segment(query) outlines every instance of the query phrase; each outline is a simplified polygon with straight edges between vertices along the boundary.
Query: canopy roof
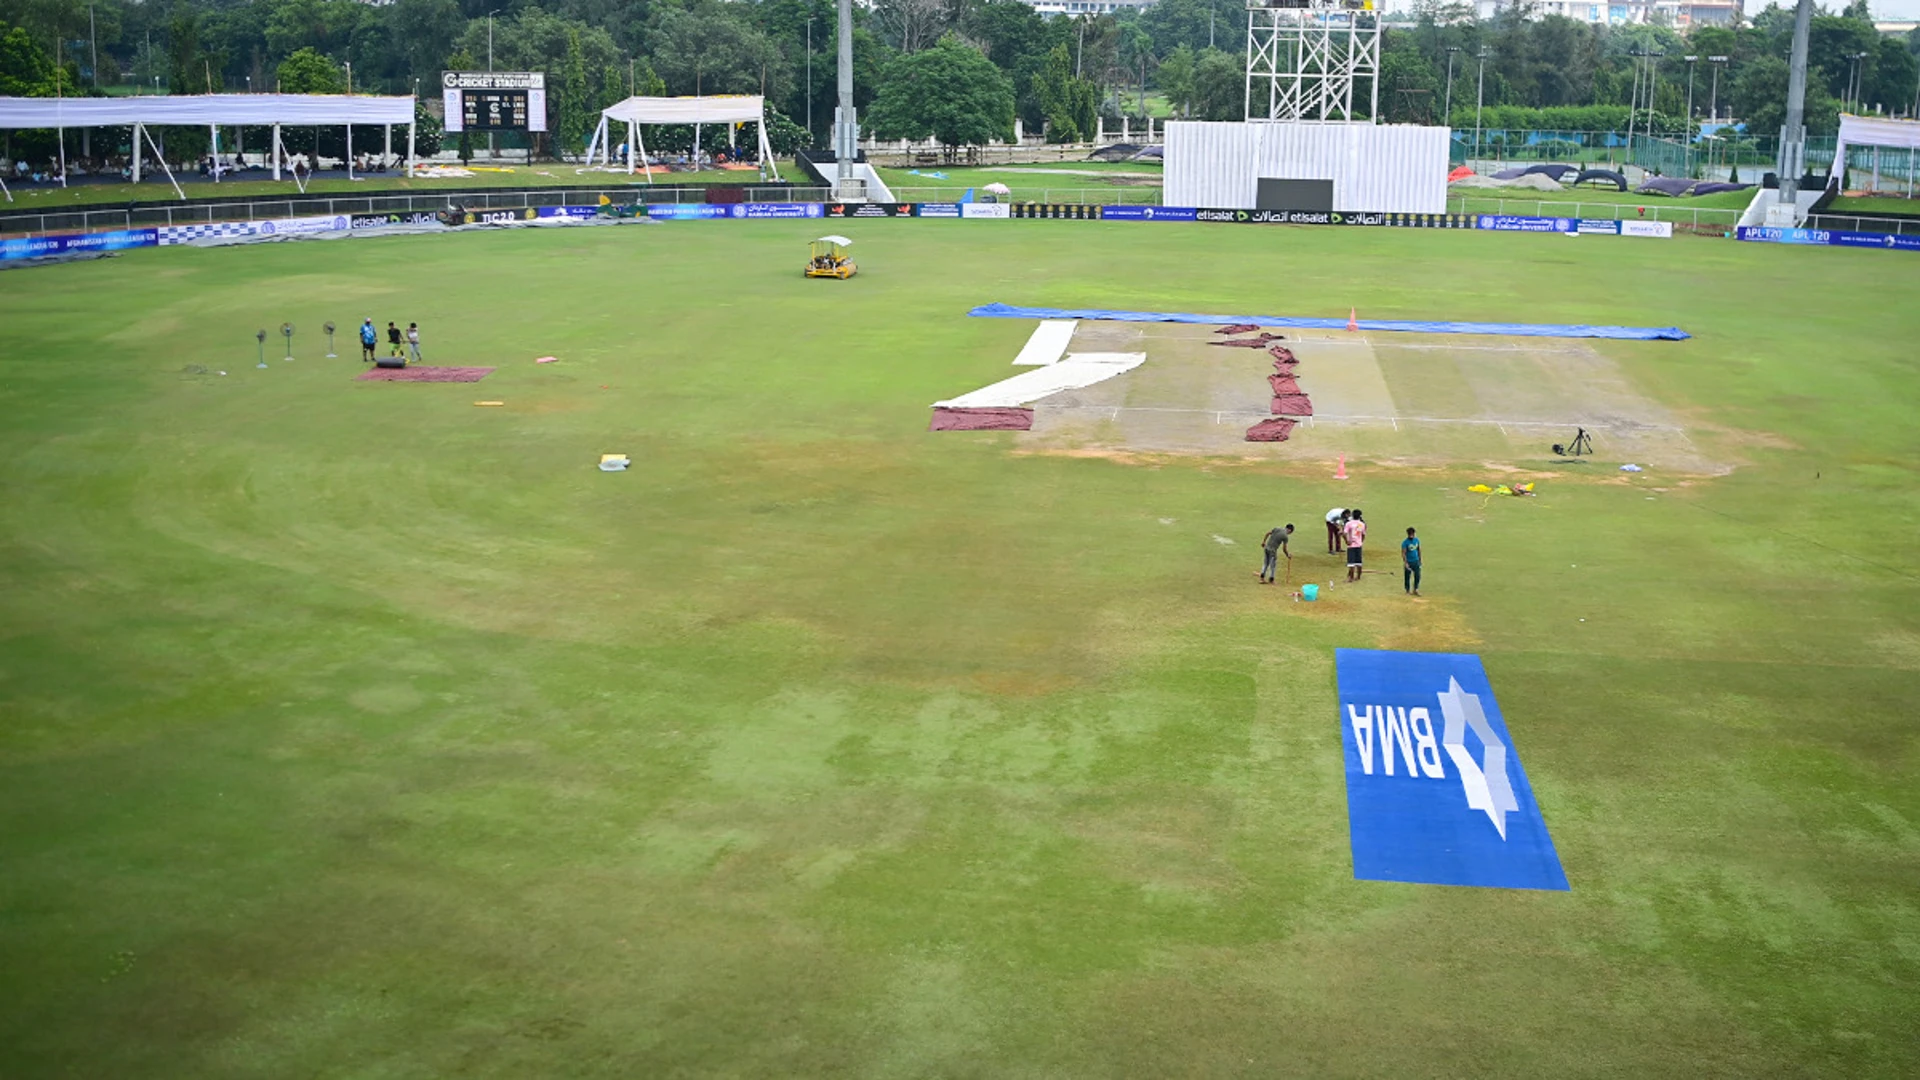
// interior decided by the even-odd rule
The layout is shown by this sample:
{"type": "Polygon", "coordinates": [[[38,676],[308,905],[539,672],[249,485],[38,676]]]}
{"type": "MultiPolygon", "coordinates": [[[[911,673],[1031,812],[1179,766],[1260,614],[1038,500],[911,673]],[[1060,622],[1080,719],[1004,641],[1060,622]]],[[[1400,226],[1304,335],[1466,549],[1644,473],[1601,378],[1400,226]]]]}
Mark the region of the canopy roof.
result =
{"type": "Polygon", "coordinates": [[[1848,146],[1873,146],[1920,150],[1920,121],[1902,120],[1855,116],[1842,113],[1840,117],[1840,126],[1834,160],[1834,172],[1836,176],[1846,167],[1848,146]]]}
{"type": "Polygon", "coordinates": [[[267,125],[412,124],[416,113],[413,96],[253,94],[218,94],[117,97],[109,98],[34,98],[0,97],[0,129],[118,126],[134,124],[195,126],[208,125],[267,125]]]}
{"type": "Polygon", "coordinates": [[[603,115],[610,120],[640,124],[686,124],[703,123],[758,122],[763,119],[763,98],[759,96],[717,96],[651,97],[635,96],[603,109],[603,115]]]}

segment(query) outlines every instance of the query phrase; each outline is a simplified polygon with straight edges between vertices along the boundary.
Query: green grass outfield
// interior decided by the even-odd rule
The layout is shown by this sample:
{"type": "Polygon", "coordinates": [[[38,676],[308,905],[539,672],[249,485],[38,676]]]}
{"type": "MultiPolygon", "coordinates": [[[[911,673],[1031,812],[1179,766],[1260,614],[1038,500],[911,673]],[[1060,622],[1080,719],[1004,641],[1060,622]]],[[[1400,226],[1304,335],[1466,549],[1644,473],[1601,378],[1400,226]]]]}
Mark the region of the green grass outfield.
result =
{"type": "Polygon", "coordinates": [[[1895,252],[1415,230],[1189,227],[1087,222],[845,221],[863,270],[848,283],[801,279],[807,222],[695,223],[162,250],[0,275],[0,963],[0,1076],[17,1077],[868,1076],[1914,1076],[1920,961],[1920,574],[1912,262],[1895,252]],[[928,403],[1005,376],[1031,324],[963,317],[991,301],[1146,309],[1681,325],[1694,340],[1597,346],[1733,472],[1692,477],[1527,459],[1413,468],[1359,456],[1337,483],[1326,428],[1323,461],[1033,455],[1006,433],[927,434],[928,403]],[[1401,885],[1352,879],[1332,659],[1339,646],[1469,651],[1482,655],[1573,887],[1558,894],[1401,885]],[[1257,538],[1283,520],[1302,525],[1295,580],[1335,576],[1315,534],[1327,506],[1362,504],[1384,536],[1417,524],[1427,545],[1426,601],[1381,577],[1309,606],[1254,584],[1257,538]],[[422,322],[431,361],[500,367],[480,385],[360,384],[347,335],[361,316],[422,322]],[[1487,501],[1463,489],[1507,467],[1548,472],[1535,499],[1487,501]],[[294,321],[297,360],[255,370],[254,329],[294,321]],[[341,324],[340,359],[323,360],[319,324],[341,324]],[[602,452],[631,454],[626,474],[597,472],[602,452]]]}

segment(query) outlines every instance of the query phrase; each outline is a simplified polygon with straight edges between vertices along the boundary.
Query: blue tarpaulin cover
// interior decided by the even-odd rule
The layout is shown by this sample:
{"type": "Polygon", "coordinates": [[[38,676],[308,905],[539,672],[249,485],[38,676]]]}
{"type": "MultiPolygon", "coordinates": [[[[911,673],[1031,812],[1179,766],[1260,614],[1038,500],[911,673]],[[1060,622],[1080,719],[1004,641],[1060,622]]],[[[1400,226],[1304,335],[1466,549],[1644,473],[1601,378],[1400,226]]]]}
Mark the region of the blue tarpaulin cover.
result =
{"type": "MultiPolygon", "coordinates": [[[[1630,340],[1687,340],[1691,335],[1676,327],[1665,328],[1513,323],[1490,323],[1361,319],[1357,321],[1360,330],[1536,337],[1592,338],[1630,340]]],[[[978,317],[1184,323],[1206,325],[1247,324],[1259,327],[1345,329],[1346,319],[1239,315],[1221,315],[1024,307],[993,303],[972,309],[968,315],[978,317]]]]}

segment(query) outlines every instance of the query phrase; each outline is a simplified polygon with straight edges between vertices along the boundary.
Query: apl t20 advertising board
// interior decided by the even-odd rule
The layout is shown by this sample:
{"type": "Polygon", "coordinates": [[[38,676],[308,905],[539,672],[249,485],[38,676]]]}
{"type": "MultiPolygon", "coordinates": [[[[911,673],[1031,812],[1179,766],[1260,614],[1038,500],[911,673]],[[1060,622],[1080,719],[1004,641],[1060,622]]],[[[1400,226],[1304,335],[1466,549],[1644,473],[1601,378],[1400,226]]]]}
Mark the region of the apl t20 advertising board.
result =
{"type": "Polygon", "coordinates": [[[1568,882],[1479,658],[1473,655],[1342,649],[1335,652],[1354,874],[1357,879],[1467,886],[1567,890],[1568,882]]]}

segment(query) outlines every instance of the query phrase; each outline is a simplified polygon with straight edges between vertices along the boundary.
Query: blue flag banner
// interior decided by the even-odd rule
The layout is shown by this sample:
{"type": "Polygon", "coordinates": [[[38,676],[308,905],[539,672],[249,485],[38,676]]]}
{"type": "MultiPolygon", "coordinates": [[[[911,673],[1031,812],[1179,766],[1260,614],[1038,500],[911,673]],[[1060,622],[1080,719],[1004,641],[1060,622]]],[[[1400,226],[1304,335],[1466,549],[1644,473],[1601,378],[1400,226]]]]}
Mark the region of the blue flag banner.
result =
{"type": "Polygon", "coordinates": [[[1339,649],[1335,658],[1355,879],[1488,887],[1567,890],[1569,885],[1479,658],[1475,655],[1339,649]]]}

